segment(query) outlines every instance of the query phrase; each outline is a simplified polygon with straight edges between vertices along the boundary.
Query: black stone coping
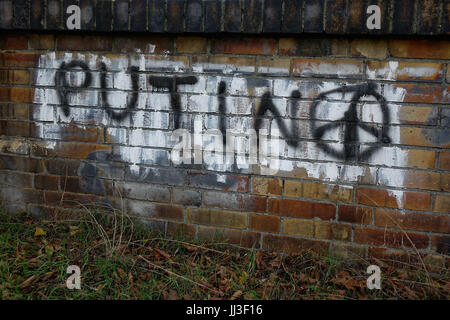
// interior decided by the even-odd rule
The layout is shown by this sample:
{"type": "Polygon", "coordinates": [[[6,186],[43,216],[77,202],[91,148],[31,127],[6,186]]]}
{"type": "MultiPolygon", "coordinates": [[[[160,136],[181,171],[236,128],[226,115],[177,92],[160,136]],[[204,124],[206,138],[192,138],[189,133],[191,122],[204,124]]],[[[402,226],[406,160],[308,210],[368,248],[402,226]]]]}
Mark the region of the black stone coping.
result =
{"type": "Polygon", "coordinates": [[[110,31],[184,34],[215,33],[254,34],[326,34],[343,35],[352,34],[371,35],[448,35],[450,31],[450,0],[269,0],[0,0],[0,29],[7,30],[58,31],[68,30],[66,23],[68,16],[67,7],[75,4],[81,8],[81,31],[97,31],[106,32],[110,31]],[[381,29],[369,30],[366,25],[368,16],[367,7],[374,4],[380,6],[381,18],[381,29]]]}

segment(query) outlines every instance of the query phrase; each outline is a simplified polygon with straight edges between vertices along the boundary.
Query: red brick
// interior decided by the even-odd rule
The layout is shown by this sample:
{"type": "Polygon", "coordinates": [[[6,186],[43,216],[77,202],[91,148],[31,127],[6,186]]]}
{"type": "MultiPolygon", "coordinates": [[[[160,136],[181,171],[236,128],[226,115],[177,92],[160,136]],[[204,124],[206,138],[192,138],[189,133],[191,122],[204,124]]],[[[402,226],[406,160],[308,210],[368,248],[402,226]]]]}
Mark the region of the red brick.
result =
{"type": "Polygon", "coordinates": [[[284,216],[302,218],[313,218],[317,217],[323,220],[332,220],[335,216],[335,206],[331,204],[327,204],[323,203],[302,201],[283,199],[269,199],[269,213],[278,214],[276,215],[284,216]]]}
{"type": "Polygon", "coordinates": [[[44,203],[51,206],[55,206],[55,205],[67,208],[82,208],[82,205],[93,205],[96,201],[96,197],[93,195],[79,194],[67,192],[45,191],[45,201],[44,203]]]}
{"type": "Polygon", "coordinates": [[[344,222],[364,224],[372,224],[373,209],[369,208],[353,206],[344,205],[340,205],[338,211],[338,220],[344,222]]]}
{"type": "Polygon", "coordinates": [[[254,230],[266,232],[279,233],[280,231],[280,218],[278,217],[252,214],[251,216],[250,214],[250,229],[254,229],[254,230]]]}
{"type": "Polygon", "coordinates": [[[217,39],[213,40],[212,45],[212,53],[233,54],[249,54],[270,55],[274,55],[276,50],[276,40],[267,38],[225,38],[221,39],[217,39]]]}
{"type": "Polygon", "coordinates": [[[400,211],[381,209],[377,209],[375,215],[375,225],[382,227],[388,227],[400,229],[407,229],[423,231],[427,231],[441,233],[450,233],[450,216],[446,216],[430,214],[413,213],[411,212],[405,213],[400,211]]]}

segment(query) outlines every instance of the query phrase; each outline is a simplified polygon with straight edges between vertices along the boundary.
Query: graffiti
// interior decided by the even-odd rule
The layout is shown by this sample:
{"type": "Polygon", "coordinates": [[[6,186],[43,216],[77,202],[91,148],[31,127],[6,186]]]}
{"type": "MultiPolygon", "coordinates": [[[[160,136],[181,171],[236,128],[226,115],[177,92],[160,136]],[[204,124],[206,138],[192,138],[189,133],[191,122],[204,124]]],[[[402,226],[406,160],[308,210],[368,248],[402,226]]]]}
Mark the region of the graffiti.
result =
{"type": "Polygon", "coordinates": [[[386,101],[380,94],[376,92],[374,84],[370,83],[360,85],[342,87],[328,92],[321,93],[314,102],[311,108],[311,117],[315,118],[317,110],[317,106],[324,97],[331,93],[338,93],[349,92],[353,94],[349,108],[341,119],[322,126],[317,126],[313,120],[312,132],[315,138],[321,140],[323,136],[326,132],[340,126],[342,122],[345,128],[343,141],[344,147],[341,152],[332,147],[319,141],[318,146],[326,152],[339,159],[346,160],[363,160],[369,158],[380,146],[380,144],[386,144],[391,142],[387,132],[390,119],[386,101]],[[358,118],[356,106],[362,96],[371,96],[375,97],[379,104],[383,120],[381,128],[377,128],[360,122],[358,118]],[[360,142],[358,132],[358,127],[377,138],[377,143],[367,148],[363,151],[359,153],[360,142]]]}
{"type": "Polygon", "coordinates": [[[61,65],[55,76],[55,82],[58,89],[59,96],[63,111],[67,117],[70,113],[67,95],[81,89],[84,89],[90,86],[92,81],[92,77],[88,66],[84,61],[74,60],[67,64],[64,61],[61,65]],[[69,85],[68,80],[66,76],[68,71],[76,68],[80,68],[84,71],[85,77],[83,83],[78,87],[74,87],[69,85]]]}
{"type": "MultiPolygon", "coordinates": [[[[376,85],[372,83],[359,84],[361,85],[344,86],[328,91],[320,93],[313,102],[310,113],[311,119],[311,129],[313,137],[317,140],[318,147],[335,158],[347,161],[355,161],[367,159],[383,144],[391,143],[388,134],[388,127],[390,120],[386,101],[376,90],[376,85]],[[349,93],[353,95],[348,109],[342,118],[321,126],[317,125],[316,117],[318,106],[328,95],[334,93],[349,93]],[[373,96],[379,104],[383,119],[380,129],[361,122],[358,118],[357,111],[357,106],[362,96],[373,96]],[[344,124],[343,150],[339,150],[321,141],[326,133],[344,124]],[[372,144],[360,152],[359,129],[363,130],[377,139],[377,142],[372,144]]],[[[70,112],[68,102],[67,95],[90,86],[92,81],[90,70],[86,63],[78,60],[73,60],[68,63],[63,62],[55,76],[55,80],[64,114],[68,116],[70,112]],[[67,71],[80,67],[85,74],[84,81],[78,86],[71,86],[67,78],[67,71]]],[[[156,89],[165,89],[170,95],[170,104],[174,114],[174,130],[181,128],[180,118],[181,112],[181,103],[178,89],[179,85],[195,85],[198,81],[197,76],[148,76],[148,83],[156,89]]],[[[128,68],[131,80],[131,96],[128,100],[124,111],[115,111],[108,102],[107,79],[107,67],[103,61],[100,65],[100,76],[101,94],[103,105],[110,117],[117,121],[121,121],[128,116],[130,111],[136,107],[139,93],[138,74],[140,68],[133,66],[128,68]]],[[[297,123],[291,120],[291,129],[289,130],[273,102],[273,98],[270,92],[266,92],[262,95],[260,106],[255,116],[254,128],[259,131],[262,126],[262,117],[270,111],[288,145],[296,148],[299,144],[297,123]]],[[[224,81],[220,81],[217,88],[218,109],[220,120],[219,130],[222,134],[222,142],[225,147],[227,141],[225,112],[227,108],[225,96],[227,85],[224,81]]],[[[302,94],[297,90],[292,90],[289,100],[290,109],[295,111],[302,94]]],[[[258,135],[257,147],[259,150],[260,144],[258,135]]]]}

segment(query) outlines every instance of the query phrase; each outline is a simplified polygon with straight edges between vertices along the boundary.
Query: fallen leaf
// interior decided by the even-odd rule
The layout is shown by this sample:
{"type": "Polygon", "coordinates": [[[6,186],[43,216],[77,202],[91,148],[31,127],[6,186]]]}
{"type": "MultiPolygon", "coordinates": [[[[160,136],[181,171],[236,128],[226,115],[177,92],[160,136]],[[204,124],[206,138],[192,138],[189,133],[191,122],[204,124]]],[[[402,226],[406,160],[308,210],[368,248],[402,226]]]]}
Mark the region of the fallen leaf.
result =
{"type": "Polygon", "coordinates": [[[239,290],[237,291],[231,296],[230,300],[235,300],[241,297],[243,292],[241,291],[243,290],[239,290]]]}
{"type": "Polygon", "coordinates": [[[45,230],[39,227],[36,227],[35,234],[34,232],[34,237],[45,236],[46,234],[45,230]]]}

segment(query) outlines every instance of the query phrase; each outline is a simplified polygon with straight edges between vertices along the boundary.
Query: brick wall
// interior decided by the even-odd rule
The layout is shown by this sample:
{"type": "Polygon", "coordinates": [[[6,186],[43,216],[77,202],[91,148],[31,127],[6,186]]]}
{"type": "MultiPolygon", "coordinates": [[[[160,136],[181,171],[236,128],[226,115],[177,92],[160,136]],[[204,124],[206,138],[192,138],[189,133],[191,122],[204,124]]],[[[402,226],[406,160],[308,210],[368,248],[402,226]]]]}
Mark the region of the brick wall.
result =
{"type": "MultiPolygon", "coordinates": [[[[208,239],[218,235],[234,243],[269,250],[296,252],[302,247],[365,255],[393,255],[407,250],[449,255],[450,235],[450,94],[450,42],[443,38],[405,38],[397,35],[370,37],[361,33],[342,35],[358,25],[355,19],[345,22],[345,30],[317,29],[325,34],[307,34],[300,30],[287,35],[266,21],[286,21],[283,27],[294,25],[288,11],[283,9],[282,20],[265,15],[253,21],[243,19],[239,32],[253,29],[261,35],[220,33],[207,34],[206,10],[194,36],[176,33],[191,30],[188,13],[191,2],[183,7],[183,30],[176,30],[162,22],[171,33],[83,33],[53,32],[48,15],[40,31],[22,30],[2,31],[0,41],[0,176],[2,206],[12,212],[26,211],[38,216],[59,210],[75,210],[83,203],[100,203],[121,207],[147,221],[150,226],[169,235],[182,231],[187,236],[208,239]],[[262,142],[249,135],[252,129],[279,137],[280,151],[275,170],[260,161],[251,165],[239,163],[255,145],[261,148],[262,142]],[[192,157],[202,155],[202,163],[177,163],[170,157],[179,138],[173,136],[176,129],[187,129],[194,150],[192,157]],[[223,148],[234,139],[242,154],[232,154],[232,163],[217,163],[218,156],[206,152],[218,146],[223,148]],[[211,132],[222,133],[232,129],[235,136],[217,139],[211,132]],[[199,133],[205,134],[200,152],[195,146],[199,133]]],[[[412,33],[421,33],[421,25],[444,34],[446,1],[437,14],[441,22],[434,30],[433,23],[421,18],[419,5],[412,33]]],[[[130,18],[125,30],[142,24],[148,32],[152,21],[149,14],[141,23],[130,18]]],[[[232,28],[233,20],[221,14],[222,28],[232,28]]],[[[391,32],[404,20],[398,19],[389,24],[391,32]]],[[[29,18],[22,29],[33,28],[29,18]]],[[[285,1],[282,9],[298,2],[285,1]]],[[[213,6],[215,1],[205,1],[202,6],[213,6]]],[[[301,8],[307,11],[309,1],[304,1],[301,8]]],[[[104,26],[97,17],[94,27],[104,26]]],[[[8,1],[0,1],[0,8],[5,8],[8,1]]],[[[168,3],[164,10],[175,10],[168,3]]],[[[29,8],[32,18],[38,13],[29,8]]],[[[315,25],[300,23],[305,28],[315,25]]],[[[327,8],[334,1],[325,1],[327,8]]]]}

